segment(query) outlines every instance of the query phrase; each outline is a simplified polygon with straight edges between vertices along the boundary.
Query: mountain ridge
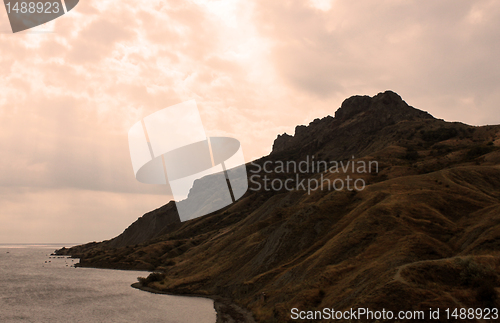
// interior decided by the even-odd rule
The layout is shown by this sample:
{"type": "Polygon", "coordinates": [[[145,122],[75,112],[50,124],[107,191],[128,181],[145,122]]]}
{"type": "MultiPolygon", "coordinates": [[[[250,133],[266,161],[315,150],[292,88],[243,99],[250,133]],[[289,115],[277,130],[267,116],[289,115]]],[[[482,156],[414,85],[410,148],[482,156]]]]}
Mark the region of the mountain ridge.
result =
{"type": "MultiPolygon", "coordinates": [[[[154,270],[162,273],[140,281],[146,287],[177,294],[215,295],[228,298],[251,311],[258,322],[290,322],[290,308],[313,310],[326,307],[340,309],[360,307],[394,310],[426,310],[430,307],[498,307],[500,218],[500,126],[477,127],[436,119],[426,112],[412,108],[391,90],[372,97],[357,96],[346,99],[335,115],[315,120],[307,126],[298,126],[293,137],[285,134],[276,139],[271,154],[247,164],[248,175],[262,184],[264,175],[273,180],[285,180],[297,175],[293,172],[267,174],[262,169],[263,164],[284,161],[304,162],[307,156],[329,162],[346,160],[378,162],[378,173],[357,173],[349,170],[339,174],[323,170],[298,174],[306,180],[345,180],[347,176],[364,180],[367,186],[362,190],[269,190],[251,188],[242,198],[226,208],[200,218],[181,223],[171,222],[164,227],[156,226],[147,235],[133,234],[135,230],[152,227],[135,221],[114,243],[107,242],[83,245],[57,252],[81,258],[81,266],[154,270]]],[[[172,207],[165,207],[155,215],[172,218],[172,207]]]]}
{"type": "Polygon", "coordinates": [[[320,145],[331,139],[332,134],[339,131],[341,136],[346,132],[357,134],[356,128],[362,128],[367,133],[376,131],[386,126],[405,121],[413,121],[417,119],[436,119],[427,112],[416,109],[408,105],[399,95],[392,91],[388,90],[373,97],[365,96],[353,96],[343,101],[340,107],[335,113],[335,117],[328,116],[321,119],[316,119],[307,126],[303,125],[296,127],[294,137],[285,133],[277,137],[273,144],[271,155],[295,147],[303,147],[313,142],[317,145],[320,145]],[[321,134],[318,139],[318,133],[321,134]]]}

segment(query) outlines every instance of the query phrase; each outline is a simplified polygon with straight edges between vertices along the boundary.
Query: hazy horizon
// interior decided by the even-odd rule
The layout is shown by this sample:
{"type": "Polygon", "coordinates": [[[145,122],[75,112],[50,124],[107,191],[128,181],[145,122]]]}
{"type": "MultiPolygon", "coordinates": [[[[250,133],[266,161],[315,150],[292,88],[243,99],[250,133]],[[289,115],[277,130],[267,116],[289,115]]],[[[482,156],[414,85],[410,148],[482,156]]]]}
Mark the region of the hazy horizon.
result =
{"type": "Polygon", "coordinates": [[[168,106],[195,98],[208,136],[227,136],[240,139],[247,162],[268,154],[277,135],[285,132],[293,135],[295,127],[335,113],[343,100],[353,95],[375,95],[388,89],[396,92],[411,106],[428,112],[437,118],[475,125],[500,124],[497,105],[500,100],[499,36],[500,6],[494,1],[443,1],[426,3],[400,0],[371,1],[311,0],[285,2],[220,0],[164,1],[114,0],[104,1],[82,1],[68,14],[30,31],[12,35],[4,6],[0,12],[0,151],[4,157],[0,162],[0,242],[48,243],[73,240],[85,242],[112,239],[145,213],[166,204],[171,198],[169,187],[137,183],[132,170],[127,139],[128,129],[141,118],[168,106]]]}

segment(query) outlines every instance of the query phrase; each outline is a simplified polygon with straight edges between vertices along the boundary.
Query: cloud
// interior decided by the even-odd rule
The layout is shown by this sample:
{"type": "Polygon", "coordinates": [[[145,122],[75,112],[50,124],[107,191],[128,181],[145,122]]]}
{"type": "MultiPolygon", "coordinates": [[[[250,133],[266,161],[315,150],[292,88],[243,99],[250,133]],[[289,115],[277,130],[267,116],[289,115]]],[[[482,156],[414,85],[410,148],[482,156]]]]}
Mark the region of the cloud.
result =
{"type": "MultiPolygon", "coordinates": [[[[0,204],[12,216],[0,215],[0,226],[25,227],[62,223],[57,228],[70,227],[68,235],[84,227],[81,239],[95,240],[110,237],[126,227],[126,220],[116,227],[110,224],[129,208],[138,216],[170,199],[169,188],[138,183],[133,176],[127,141],[127,130],[141,118],[168,106],[196,98],[207,135],[228,136],[240,139],[247,162],[268,153],[278,133],[293,133],[296,124],[307,124],[313,119],[333,114],[346,97],[357,94],[373,95],[387,89],[395,90],[411,105],[428,111],[437,117],[474,124],[500,123],[496,107],[500,99],[500,68],[496,62],[500,54],[499,24],[500,10],[494,0],[470,1],[447,0],[431,2],[390,0],[374,1],[291,1],[199,0],[188,1],[90,0],[82,2],[68,14],[40,28],[55,31],[47,34],[0,33],[0,154],[0,189],[5,195],[0,204]],[[101,214],[86,226],[81,223],[87,214],[101,214]],[[29,215],[39,207],[43,211],[36,221],[29,215]],[[141,211],[133,208],[134,202],[142,207],[141,211]]],[[[7,16],[0,9],[0,30],[5,29],[7,16]]],[[[37,237],[33,228],[26,236],[37,237]]],[[[39,234],[40,242],[48,236],[39,234]]]]}
{"type": "Polygon", "coordinates": [[[493,1],[443,1],[428,3],[413,1],[392,1],[368,1],[335,1],[329,11],[316,10],[302,1],[277,2],[269,3],[260,0],[256,13],[256,23],[262,35],[273,41],[272,58],[280,76],[297,90],[327,98],[332,95],[337,99],[340,93],[344,97],[356,94],[370,94],[387,89],[393,89],[401,93],[407,101],[449,119],[462,118],[462,121],[477,124],[492,118],[500,121],[491,104],[498,99],[499,69],[494,63],[500,52],[497,31],[500,11],[493,1]],[[470,102],[469,97],[474,97],[473,106],[459,107],[470,112],[456,114],[457,102],[470,102]],[[470,114],[471,109],[483,111],[478,115],[470,114]]]}

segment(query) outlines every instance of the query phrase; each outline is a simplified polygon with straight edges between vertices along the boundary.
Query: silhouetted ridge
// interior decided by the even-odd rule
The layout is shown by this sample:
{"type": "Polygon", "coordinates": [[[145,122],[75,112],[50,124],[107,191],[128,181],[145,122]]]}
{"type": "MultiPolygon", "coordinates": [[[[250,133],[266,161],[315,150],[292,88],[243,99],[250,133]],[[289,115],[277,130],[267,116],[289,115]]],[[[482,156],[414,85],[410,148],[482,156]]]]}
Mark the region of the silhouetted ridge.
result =
{"type": "Polygon", "coordinates": [[[120,235],[106,242],[108,247],[115,248],[139,244],[159,236],[177,228],[180,223],[180,221],[174,201],[170,201],[169,203],[159,208],[145,214],[133,223],[120,235]]]}
{"type": "Polygon", "coordinates": [[[408,105],[397,93],[390,91],[386,91],[373,97],[365,96],[353,96],[345,100],[335,114],[335,119],[342,121],[342,122],[355,116],[362,113],[367,113],[371,116],[384,121],[389,120],[393,121],[412,120],[419,118],[424,119],[433,119],[434,117],[428,113],[414,108],[408,105]]]}
{"type": "MultiPolygon", "coordinates": [[[[328,116],[322,119],[316,119],[307,126],[302,125],[296,127],[294,136],[291,136],[286,133],[278,136],[273,145],[272,154],[278,153],[290,150],[295,150],[299,147],[307,147],[312,144],[317,152],[325,143],[333,141],[338,146],[342,140],[342,147],[346,144],[353,147],[363,148],[357,143],[353,142],[352,137],[366,141],[365,135],[369,135],[385,127],[404,121],[413,121],[421,119],[436,119],[427,112],[416,109],[410,106],[396,93],[392,91],[386,91],[373,97],[356,95],[344,100],[341,106],[335,113],[335,118],[328,116]]],[[[358,149],[357,151],[347,151],[348,154],[337,153],[334,157],[341,158],[345,157],[349,154],[362,152],[358,149]]]]}

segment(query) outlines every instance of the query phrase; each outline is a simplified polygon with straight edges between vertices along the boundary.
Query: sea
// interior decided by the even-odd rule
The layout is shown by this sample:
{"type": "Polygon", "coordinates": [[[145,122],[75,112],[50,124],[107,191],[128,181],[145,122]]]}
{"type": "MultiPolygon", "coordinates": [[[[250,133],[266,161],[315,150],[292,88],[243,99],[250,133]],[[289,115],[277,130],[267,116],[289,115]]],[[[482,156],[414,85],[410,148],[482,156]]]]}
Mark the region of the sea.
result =
{"type": "Polygon", "coordinates": [[[69,323],[79,322],[92,323],[124,322],[211,323],[217,321],[212,299],[154,294],[135,289],[130,286],[140,276],[147,276],[149,272],[83,268],[73,266],[79,259],[51,255],[54,250],[65,246],[61,244],[9,244],[0,245],[0,322],[69,323]]]}

